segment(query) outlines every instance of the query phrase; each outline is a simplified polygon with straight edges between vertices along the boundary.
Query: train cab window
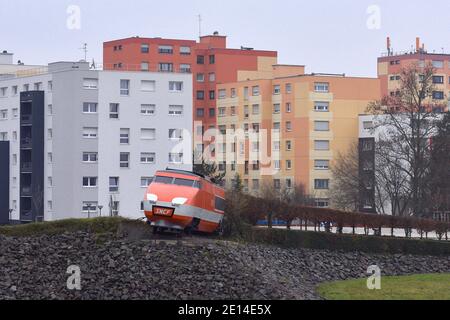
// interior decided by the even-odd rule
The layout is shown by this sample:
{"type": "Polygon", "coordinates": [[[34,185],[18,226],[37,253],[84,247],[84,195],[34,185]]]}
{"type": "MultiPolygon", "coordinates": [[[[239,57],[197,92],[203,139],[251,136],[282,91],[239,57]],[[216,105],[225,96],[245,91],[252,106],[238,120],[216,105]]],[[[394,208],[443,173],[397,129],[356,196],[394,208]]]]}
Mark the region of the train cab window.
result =
{"type": "Polygon", "coordinates": [[[156,177],[154,182],[157,183],[168,184],[172,184],[174,178],[170,177],[158,176],[156,177]]]}
{"type": "Polygon", "coordinates": [[[174,185],[180,186],[193,187],[194,181],[195,180],[190,180],[186,179],[176,178],[174,181],[174,185]]]}
{"type": "Polygon", "coordinates": [[[194,184],[194,186],[192,187],[196,188],[201,189],[202,185],[200,181],[195,181],[194,184]]]}
{"type": "Polygon", "coordinates": [[[215,199],[215,208],[216,210],[224,212],[225,210],[225,200],[221,198],[217,197],[215,199]]]}

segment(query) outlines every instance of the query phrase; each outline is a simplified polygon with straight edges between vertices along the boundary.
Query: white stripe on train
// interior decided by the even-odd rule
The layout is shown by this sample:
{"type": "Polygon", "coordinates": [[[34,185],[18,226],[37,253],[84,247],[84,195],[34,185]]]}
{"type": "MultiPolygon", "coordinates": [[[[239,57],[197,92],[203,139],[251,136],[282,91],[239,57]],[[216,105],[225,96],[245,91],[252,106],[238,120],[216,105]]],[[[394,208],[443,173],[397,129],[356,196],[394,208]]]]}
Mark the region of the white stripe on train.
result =
{"type": "Polygon", "coordinates": [[[174,215],[183,217],[196,218],[209,222],[219,224],[223,219],[224,215],[216,212],[203,209],[187,205],[177,206],[173,207],[172,203],[166,202],[158,202],[156,203],[148,201],[144,201],[144,210],[148,212],[153,211],[153,206],[160,206],[170,208],[175,208],[175,212],[174,215]]]}

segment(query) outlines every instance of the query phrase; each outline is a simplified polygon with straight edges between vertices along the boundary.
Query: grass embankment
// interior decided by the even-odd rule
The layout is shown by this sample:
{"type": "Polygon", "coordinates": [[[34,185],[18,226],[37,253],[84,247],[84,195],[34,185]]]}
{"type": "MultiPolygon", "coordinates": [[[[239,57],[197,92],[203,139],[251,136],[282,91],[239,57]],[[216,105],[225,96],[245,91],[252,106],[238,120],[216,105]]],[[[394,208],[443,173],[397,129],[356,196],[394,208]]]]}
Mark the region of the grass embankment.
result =
{"type": "Polygon", "coordinates": [[[81,219],[71,219],[49,222],[35,223],[13,226],[6,226],[0,227],[0,235],[15,237],[28,237],[46,235],[53,235],[62,234],[66,232],[75,232],[82,231],[96,234],[117,233],[122,225],[126,223],[133,223],[134,221],[118,217],[114,217],[112,218],[103,218],[81,219]]]}
{"type": "Polygon", "coordinates": [[[431,274],[427,275],[419,275],[395,277],[381,277],[381,290],[369,290],[367,287],[367,279],[354,280],[325,283],[318,287],[318,293],[324,298],[330,300],[450,300],[450,274],[431,274]]]}

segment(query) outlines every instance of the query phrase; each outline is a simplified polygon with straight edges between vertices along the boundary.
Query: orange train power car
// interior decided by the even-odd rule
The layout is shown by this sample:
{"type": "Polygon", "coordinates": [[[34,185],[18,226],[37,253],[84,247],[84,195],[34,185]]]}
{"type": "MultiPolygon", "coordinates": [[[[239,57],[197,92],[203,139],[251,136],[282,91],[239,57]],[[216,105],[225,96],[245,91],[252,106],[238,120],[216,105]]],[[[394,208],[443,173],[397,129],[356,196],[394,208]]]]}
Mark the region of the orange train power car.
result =
{"type": "Polygon", "coordinates": [[[157,172],[153,181],[149,186],[143,203],[145,214],[148,220],[148,224],[152,226],[156,232],[165,231],[171,232],[196,231],[204,233],[212,233],[219,232],[221,228],[225,209],[225,193],[224,189],[216,185],[201,175],[186,171],[166,169],[168,170],[157,172]]]}

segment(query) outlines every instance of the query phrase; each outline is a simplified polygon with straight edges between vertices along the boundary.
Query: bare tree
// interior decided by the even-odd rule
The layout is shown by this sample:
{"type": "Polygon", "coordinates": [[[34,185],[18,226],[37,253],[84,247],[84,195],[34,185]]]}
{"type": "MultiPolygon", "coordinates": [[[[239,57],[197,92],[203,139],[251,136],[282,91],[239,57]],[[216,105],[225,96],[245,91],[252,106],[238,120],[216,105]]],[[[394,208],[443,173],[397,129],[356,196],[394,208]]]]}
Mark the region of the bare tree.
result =
{"type": "Polygon", "coordinates": [[[426,193],[429,187],[430,154],[431,148],[430,138],[436,133],[437,126],[441,118],[435,110],[441,110],[445,107],[435,94],[436,89],[433,81],[435,74],[435,70],[431,64],[421,67],[416,64],[402,69],[399,89],[391,95],[369,105],[369,111],[377,115],[375,120],[379,135],[376,151],[377,167],[377,177],[380,182],[380,186],[391,198],[393,214],[420,216],[425,213],[427,207],[426,198],[426,193]]]}

